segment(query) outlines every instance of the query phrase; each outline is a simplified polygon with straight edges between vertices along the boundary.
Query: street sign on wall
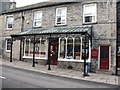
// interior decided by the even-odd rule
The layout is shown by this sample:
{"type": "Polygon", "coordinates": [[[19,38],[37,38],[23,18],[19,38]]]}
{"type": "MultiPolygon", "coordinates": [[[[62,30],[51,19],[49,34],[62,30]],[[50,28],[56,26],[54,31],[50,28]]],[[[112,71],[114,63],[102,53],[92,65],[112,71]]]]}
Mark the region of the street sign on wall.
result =
{"type": "Polygon", "coordinates": [[[98,49],[94,48],[93,48],[91,52],[92,53],[91,58],[97,59],[98,57],[98,49]]]}

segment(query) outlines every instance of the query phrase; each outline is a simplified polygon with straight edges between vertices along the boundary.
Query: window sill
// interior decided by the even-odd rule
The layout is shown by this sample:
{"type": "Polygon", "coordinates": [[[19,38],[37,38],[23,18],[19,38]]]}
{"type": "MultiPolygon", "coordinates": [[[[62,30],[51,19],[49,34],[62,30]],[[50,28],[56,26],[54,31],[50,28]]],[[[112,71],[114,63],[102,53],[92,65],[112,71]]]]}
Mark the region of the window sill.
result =
{"type": "Polygon", "coordinates": [[[8,30],[9,31],[13,30],[13,28],[11,29],[4,29],[7,31],[8,30]]]}
{"type": "Polygon", "coordinates": [[[83,25],[95,24],[97,24],[97,22],[91,22],[87,23],[83,23],[83,25]]]}
{"type": "MultiPolygon", "coordinates": [[[[32,59],[33,57],[28,56],[24,56],[21,58],[32,59]]],[[[47,58],[45,58],[35,57],[35,59],[42,59],[47,60],[47,58]]]]}
{"type": "Polygon", "coordinates": [[[33,26],[32,28],[34,29],[38,28],[42,28],[42,26],[38,26],[38,27],[33,26]]]}
{"type": "MultiPolygon", "coordinates": [[[[58,59],[58,61],[62,61],[73,62],[84,62],[84,60],[80,60],[70,59],[58,59]]],[[[88,58],[88,60],[85,61],[89,63],[91,62],[88,58]]]]}
{"type": "Polygon", "coordinates": [[[54,27],[66,26],[68,25],[66,24],[61,24],[57,25],[54,25],[54,27]]]}
{"type": "Polygon", "coordinates": [[[10,53],[12,51],[10,50],[6,50],[7,53],[10,53]]]}

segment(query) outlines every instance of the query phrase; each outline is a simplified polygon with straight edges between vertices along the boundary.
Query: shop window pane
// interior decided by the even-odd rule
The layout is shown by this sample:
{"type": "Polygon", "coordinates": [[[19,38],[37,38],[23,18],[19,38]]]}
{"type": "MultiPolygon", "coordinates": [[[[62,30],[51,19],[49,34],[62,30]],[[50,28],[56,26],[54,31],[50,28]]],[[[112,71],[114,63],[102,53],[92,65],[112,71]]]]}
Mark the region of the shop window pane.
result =
{"type": "Polygon", "coordinates": [[[35,57],[39,57],[40,51],[39,53],[40,49],[40,41],[37,41],[35,47],[35,57]]]}
{"type": "Polygon", "coordinates": [[[81,47],[81,42],[80,38],[75,38],[74,51],[74,59],[76,60],[80,60],[80,56],[81,50],[80,51],[81,47]]]}
{"type": "Polygon", "coordinates": [[[46,44],[46,40],[42,40],[41,43],[41,52],[40,56],[41,58],[45,58],[46,56],[46,49],[47,45],[46,44]]]}
{"type": "Polygon", "coordinates": [[[30,49],[29,50],[30,54],[28,55],[31,57],[33,57],[33,41],[31,41],[29,45],[30,49]]]}
{"type": "Polygon", "coordinates": [[[60,42],[60,58],[63,59],[65,58],[66,46],[66,39],[62,38],[60,42]]]}
{"type": "Polygon", "coordinates": [[[73,38],[68,38],[67,43],[67,54],[66,59],[73,59],[73,38]]]}
{"type": "MultiPolygon", "coordinates": [[[[90,58],[89,57],[89,43],[86,43],[86,59],[90,58]]],[[[82,58],[84,61],[84,44],[83,42],[82,49],[82,58]]]]}
{"type": "Polygon", "coordinates": [[[26,43],[25,50],[25,56],[28,56],[29,54],[29,41],[24,42],[26,43]]]}

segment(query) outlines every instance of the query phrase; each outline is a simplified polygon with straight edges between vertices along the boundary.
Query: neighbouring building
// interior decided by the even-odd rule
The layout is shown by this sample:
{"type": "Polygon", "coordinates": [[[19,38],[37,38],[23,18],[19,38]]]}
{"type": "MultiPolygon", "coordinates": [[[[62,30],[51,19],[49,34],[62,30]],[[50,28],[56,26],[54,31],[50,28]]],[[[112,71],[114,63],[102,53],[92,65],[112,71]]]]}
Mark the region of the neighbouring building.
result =
{"type": "Polygon", "coordinates": [[[27,6],[9,10],[5,12],[1,15],[3,22],[1,23],[3,27],[2,31],[3,33],[3,57],[6,58],[6,57],[10,58],[10,61],[17,59],[18,60],[28,61],[32,63],[34,67],[38,61],[38,64],[46,64],[50,63],[52,65],[57,65],[58,67],[70,69],[80,70],[84,70],[84,60],[87,59],[86,61],[89,65],[89,70],[93,72],[104,72],[112,74],[118,73],[120,66],[120,38],[118,33],[119,31],[119,17],[120,7],[119,2],[108,0],[104,2],[96,1],[92,1],[70,2],[47,2],[39,3],[27,6]]]}
{"type": "MultiPolygon", "coordinates": [[[[16,5],[16,2],[10,2],[10,0],[0,0],[0,13],[4,12],[11,9],[15,9],[16,5]]],[[[2,47],[3,49],[2,45],[3,45],[2,41],[3,39],[2,40],[3,34],[2,36],[3,33],[2,32],[4,28],[2,27],[4,27],[3,24],[4,20],[3,19],[4,16],[0,15],[0,58],[2,55],[2,49],[3,51],[2,47]]]]}

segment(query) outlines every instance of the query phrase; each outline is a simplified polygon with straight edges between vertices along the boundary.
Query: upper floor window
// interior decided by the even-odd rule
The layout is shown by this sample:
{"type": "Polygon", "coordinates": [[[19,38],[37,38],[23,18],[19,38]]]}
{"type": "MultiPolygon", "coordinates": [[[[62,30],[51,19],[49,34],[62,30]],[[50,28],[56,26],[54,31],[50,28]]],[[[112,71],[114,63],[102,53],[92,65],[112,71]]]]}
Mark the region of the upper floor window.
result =
{"type": "Polygon", "coordinates": [[[97,7],[96,3],[92,4],[87,4],[83,5],[83,23],[95,23],[97,19],[97,13],[96,15],[97,11],[97,7]]]}
{"type": "Polygon", "coordinates": [[[7,23],[6,29],[12,29],[13,27],[13,16],[8,16],[6,20],[6,25],[7,23]]]}
{"type": "Polygon", "coordinates": [[[66,24],[66,20],[67,8],[65,7],[63,8],[57,8],[56,11],[56,23],[54,24],[58,25],[62,25],[66,24]]]}
{"type": "Polygon", "coordinates": [[[11,50],[11,39],[6,39],[6,51],[10,52],[11,50]]]}
{"type": "Polygon", "coordinates": [[[33,23],[33,27],[38,27],[42,26],[42,11],[36,11],[35,13],[34,11],[33,23]]]}

